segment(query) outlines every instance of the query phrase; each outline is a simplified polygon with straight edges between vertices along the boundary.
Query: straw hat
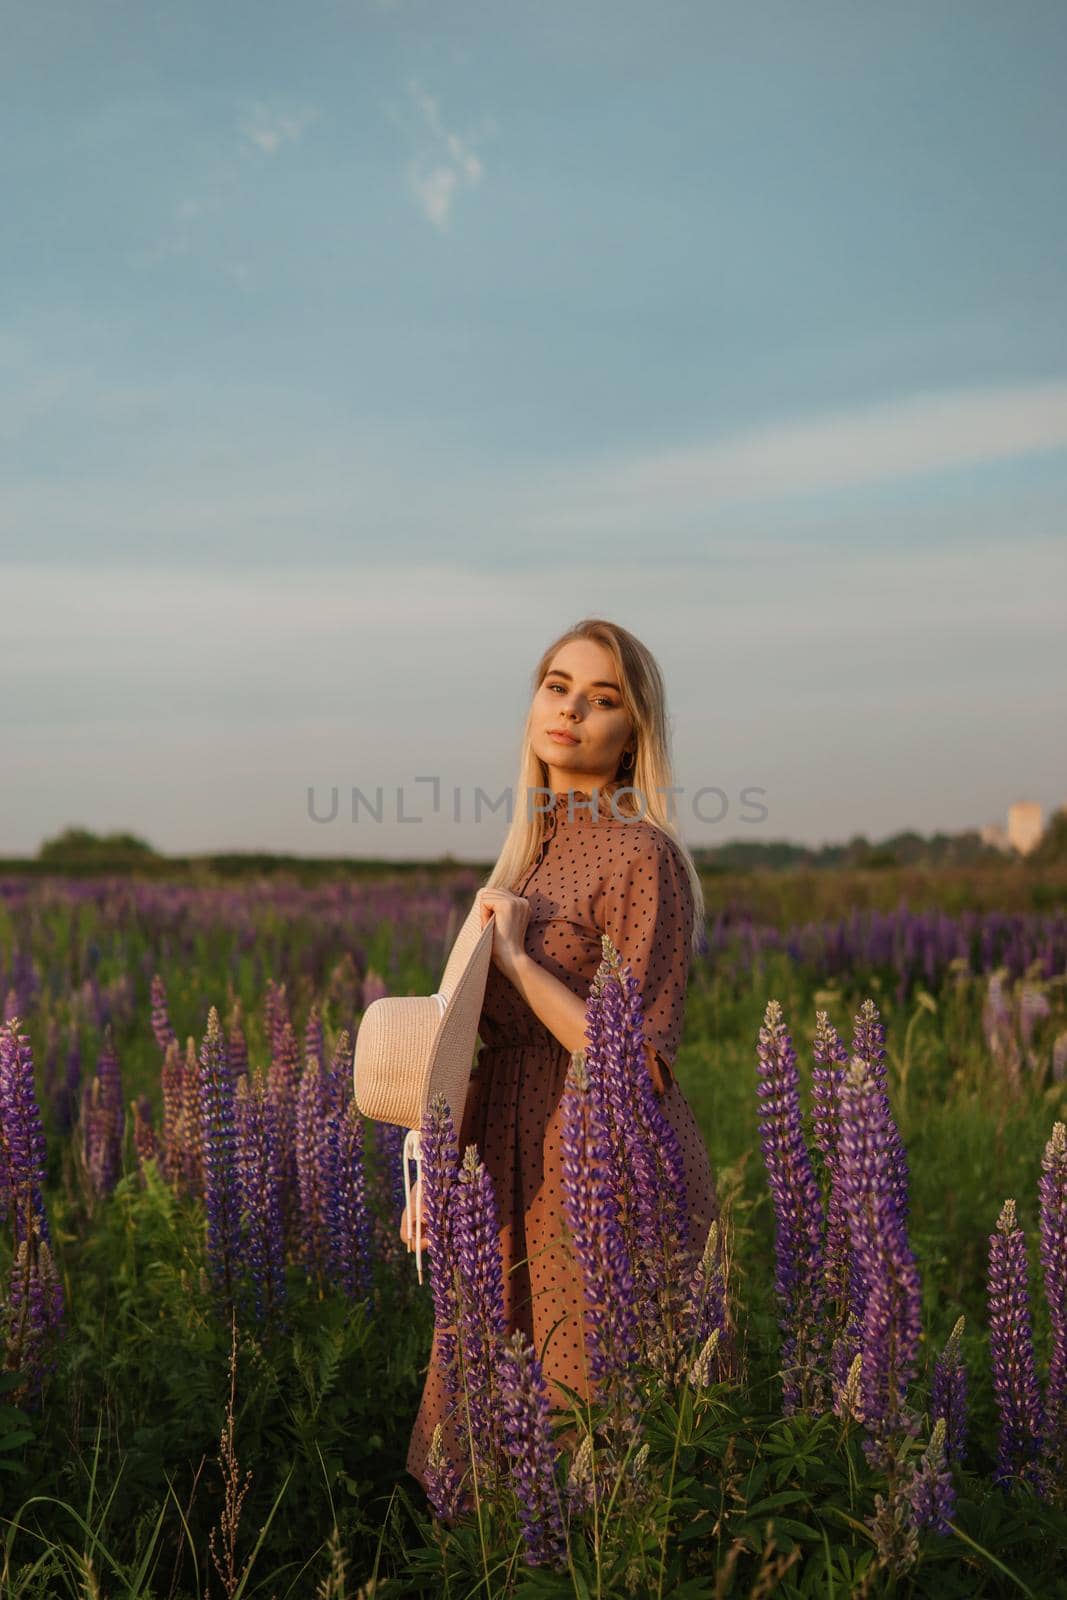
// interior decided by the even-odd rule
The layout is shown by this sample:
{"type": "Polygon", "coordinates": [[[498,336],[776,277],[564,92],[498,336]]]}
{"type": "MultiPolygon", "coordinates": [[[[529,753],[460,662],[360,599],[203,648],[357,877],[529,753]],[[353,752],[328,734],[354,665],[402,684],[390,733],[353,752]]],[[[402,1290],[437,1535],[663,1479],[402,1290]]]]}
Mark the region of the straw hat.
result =
{"type": "MultiPolygon", "coordinates": [[[[357,1029],[353,1065],[354,1095],[359,1112],[368,1118],[408,1128],[402,1155],[406,1205],[410,1208],[409,1160],[416,1160],[417,1181],[421,1174],[420,1132],[431,1095],[440,1091],[450,1108],[458,1135],[466,1102],[478,1028],[492,951],[494,917],[481,926],[481,893],[480,889],[447,959],[439,990],[430,996],[384,996],[370,1003],[357,1029]]],[[[416,1267],[421,1285],[421,1214],[416,1216],[416,1267]]]]}

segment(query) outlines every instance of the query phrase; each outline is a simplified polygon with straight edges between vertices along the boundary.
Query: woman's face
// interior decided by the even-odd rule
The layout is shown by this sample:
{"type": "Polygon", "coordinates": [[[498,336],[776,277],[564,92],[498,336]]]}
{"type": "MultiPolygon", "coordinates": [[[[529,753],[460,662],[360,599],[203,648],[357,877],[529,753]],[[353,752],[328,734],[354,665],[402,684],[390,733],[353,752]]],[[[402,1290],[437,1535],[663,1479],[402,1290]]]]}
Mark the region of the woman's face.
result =
{"type": "Polygon", "coordinates": [[[555,793],[578,787],[590,793],[594,788],[605,789],[615,778],[623,751],[632,747],[630,718],[623,706],[621,689],[612,657],[603,645],[586,639],[570,640],[556,652],[534,697],[529,728],[534,751],[548,766],[549,784],[555,793]],[[552,736],[556,730],[570,735],[570,741],[552,736]]]}

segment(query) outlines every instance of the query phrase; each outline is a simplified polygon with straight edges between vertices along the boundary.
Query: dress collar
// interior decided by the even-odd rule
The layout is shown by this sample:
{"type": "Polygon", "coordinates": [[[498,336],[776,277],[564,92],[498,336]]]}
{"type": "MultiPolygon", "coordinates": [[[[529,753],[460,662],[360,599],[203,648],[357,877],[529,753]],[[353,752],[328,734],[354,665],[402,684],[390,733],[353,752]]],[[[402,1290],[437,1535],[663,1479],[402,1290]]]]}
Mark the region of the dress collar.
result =
{"type": "Polygon", "coordinates": [[[600,787],[595,806],[591,806],[592,796],[590,792],[579,788],[559,791],[556,795],[552,808],[546,815],[554,820],[556,825],[576,825],[589,824],[595,820],[599,822],[618,820],[611,809],[611,797],[618,785],[609,785],[600,787]]]}

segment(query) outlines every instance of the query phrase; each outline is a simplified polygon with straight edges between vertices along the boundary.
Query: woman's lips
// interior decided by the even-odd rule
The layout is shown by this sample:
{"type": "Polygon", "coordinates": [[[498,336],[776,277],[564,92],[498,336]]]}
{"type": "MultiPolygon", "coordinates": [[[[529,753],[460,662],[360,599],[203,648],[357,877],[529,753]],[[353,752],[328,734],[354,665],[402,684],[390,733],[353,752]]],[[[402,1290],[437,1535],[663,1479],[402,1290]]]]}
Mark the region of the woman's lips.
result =
{"type": "Polygon", "coordinates": [[[558,742],[570,745],[578,744],[578,740],[561,731],[550,731],[549,736],[558,742]]]}

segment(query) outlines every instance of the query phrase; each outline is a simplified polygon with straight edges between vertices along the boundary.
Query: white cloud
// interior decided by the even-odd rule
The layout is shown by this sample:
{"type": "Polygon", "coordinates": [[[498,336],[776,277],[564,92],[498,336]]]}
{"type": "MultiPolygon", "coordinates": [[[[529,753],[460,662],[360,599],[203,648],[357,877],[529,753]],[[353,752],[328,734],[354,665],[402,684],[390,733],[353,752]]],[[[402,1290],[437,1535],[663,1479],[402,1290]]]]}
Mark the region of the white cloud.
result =
{"type": "Polygon", "coordinates": [[[408,181],[423,214],[439,229],[447,228],[454,201],[460,190],[477,188],[484,176],[484,164],[476,149],[476,134],[463,135],[445,126],[437,99],[412,78],[407,85],[409,99],[419,113],[419,124],[412,137],[419,149],[408,167],[408,181]]]}
{"type": "Polygon", "coordinates": [[[932,472],[971,467],[1067,448],[1067,382],[1052,382],[914,393],[852,409],[760,425],[694,444],[656,449],[542,475],[538,523],[555,532],[585,532],[613,526],[619,528],[709,525],[719,511],[746,503],[772,502],[881,483],[903,481],[932,472]]]}
{"type": "Polygon", "coordinates": [[[440,227],[446,226],[458,179],[456,171],[448,167],[438,167],[427,173],[423,173],[413,170],[411,174],[411,182],[422,209],[428,220],[440,227]]]}
{"type": "MultiPolygon", "coordinates": [[[[127,263],[135,268],[150,268],[170,259],[192,256],[211,237],[212,219],[231,209],[247,174],[242,164],[257,153],[269,158],[275,156],[284,145],[298,143],[306,128],[318,117],[318,110],[310,104],[290,110],[257,102],[238,120],[237,140],[200,174],[195,192],[188,192],[171,203],[169,220],[151,243],[129,253],[127,263]]],[[[247,286],[246,268],[226,263],[219,268],[224,277],[241,288],[247,286]]]]}
{"type": "Polygon", "coordinates": [[[239,131],[243,138],[267,156],[274,156],[284,145],[298,143],[304,131],[317,116],[317,109],[309,105],[292,111],[257,103],[239,122],[239,131]]]}

